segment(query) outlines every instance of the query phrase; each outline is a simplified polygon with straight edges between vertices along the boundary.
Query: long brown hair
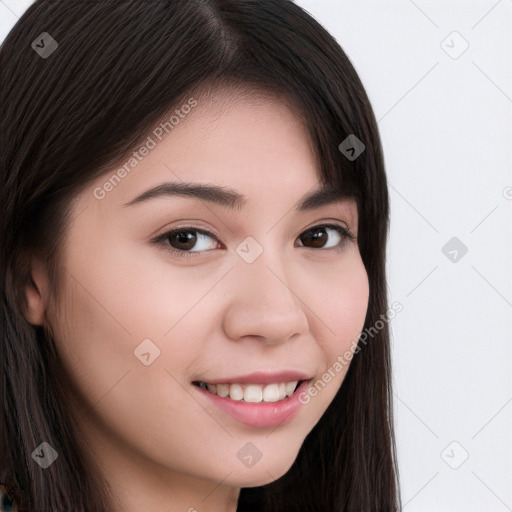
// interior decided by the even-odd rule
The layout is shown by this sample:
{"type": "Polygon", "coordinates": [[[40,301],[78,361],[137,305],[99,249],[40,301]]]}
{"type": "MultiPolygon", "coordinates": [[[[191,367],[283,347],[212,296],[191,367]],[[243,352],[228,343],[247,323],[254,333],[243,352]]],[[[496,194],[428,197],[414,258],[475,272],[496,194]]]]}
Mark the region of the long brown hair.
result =
{"type": "MultiPolygon", "coordinates": [[[[388,309],[385,268],[386,243],[389,226],[388,193],[380,138],[372,108],[356,71],[336,40],[304,10],[289,0],[106,0],[102,1],[36,0],[12,29],[0,49],[0,100],[2,111],[1,195],[4,208],[1,226],[2,254],[2,417],[0,474],[21,511],[108,512],[111,497],[104,482],[86,463],[81,439],[66,409],[64,386],[58,379],[60,364],[50,327],[34,327],[24,318],[26,288],[30,282],[30,256],[39,255],[44,261],[52,283],[53,301],[58,301],[61,250],[69,219],[69,203],[82,189],[131,152],[164,115],[194,93],[228,84],[252,87],[289,100],[304,123],[313,142],[323,181],[356,197],[359,219],[358,244],[371,286],[365,328],[371,328],[388,309]],[[61,454],[55,463],[43,471],[30,455],[45,440],[61,454]],[[364,142],[365,149],[356,159],[349,159],[338,147],[351,134],[364,142]],[[57,44],[45,58],[30,44],[46,31],[57,44]]],[[[284,476],[269,485],[241,490],[238,511],[270,512],[394,512],[401,509],[393,428],[389,332],[386,324],[354,356],[343,384],[322,418],[306,438],[294,464],[284,476]]]]}

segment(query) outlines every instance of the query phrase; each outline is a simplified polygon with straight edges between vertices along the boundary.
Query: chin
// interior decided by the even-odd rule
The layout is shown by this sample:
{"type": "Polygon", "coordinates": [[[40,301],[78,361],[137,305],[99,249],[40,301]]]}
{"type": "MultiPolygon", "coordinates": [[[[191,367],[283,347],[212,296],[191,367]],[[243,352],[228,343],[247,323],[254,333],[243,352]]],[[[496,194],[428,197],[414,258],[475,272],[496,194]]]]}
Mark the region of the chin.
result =
{"type": "Polygon", "coordinates": [[[287,465],[280,463],[270,463],[264,464],[262,459],[258,464],[251,468],[240,470],[231,474],[229,478],[229,485],[240,488],[247,488],[263,486],[271,483],[277,480],[283,476],[289,471],[293,464],[293,460],[287,465]]]}

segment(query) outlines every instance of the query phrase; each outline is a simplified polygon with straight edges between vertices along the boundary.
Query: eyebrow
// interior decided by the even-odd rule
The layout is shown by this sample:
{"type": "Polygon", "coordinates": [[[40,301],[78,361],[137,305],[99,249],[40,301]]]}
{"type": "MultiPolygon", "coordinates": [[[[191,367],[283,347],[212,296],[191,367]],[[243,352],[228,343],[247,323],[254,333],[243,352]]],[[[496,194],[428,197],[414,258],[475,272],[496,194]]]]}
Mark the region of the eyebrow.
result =
{"type": "MultiPolygon", "coordinates": [[[[215,185],[184,182],[166,182],[152,188],[139,195],[129,202],[122,205],[124,207],[135,205],[155,198],[179,196],[196,198],[220,205],[235,210],[241,210],[248,200],[246,196],[228,188],[215,185]]],[[[299,200],[295,207],[295,212],[304,212],[309,211],[338,202],[343,202],[352,196],[334,188],[327,188],[323,187],[307,194],[299,200]]]]}

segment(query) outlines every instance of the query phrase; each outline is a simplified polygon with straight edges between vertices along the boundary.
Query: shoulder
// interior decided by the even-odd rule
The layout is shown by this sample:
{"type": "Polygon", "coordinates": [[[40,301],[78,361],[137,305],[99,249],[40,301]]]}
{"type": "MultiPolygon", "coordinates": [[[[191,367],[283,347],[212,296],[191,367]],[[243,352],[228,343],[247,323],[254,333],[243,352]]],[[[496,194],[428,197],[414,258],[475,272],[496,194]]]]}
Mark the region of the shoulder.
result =
{"type": "Polygon", "coordinates": [[[0,484],[0,512],[17,512],[17,509],[10,498],[7,493],[4,485],[0,484]]]}

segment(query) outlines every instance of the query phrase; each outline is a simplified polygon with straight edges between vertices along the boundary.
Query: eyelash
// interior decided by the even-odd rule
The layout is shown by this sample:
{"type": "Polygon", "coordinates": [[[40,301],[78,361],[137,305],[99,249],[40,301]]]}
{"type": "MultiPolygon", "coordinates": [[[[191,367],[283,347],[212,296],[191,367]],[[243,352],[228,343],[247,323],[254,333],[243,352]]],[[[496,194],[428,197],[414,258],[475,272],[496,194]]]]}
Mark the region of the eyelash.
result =
{"type": "MultiPolygon", "coordinates": [[[[207,230],[201,229],[191,226],[183,226],[163,233],[151,240],[151,243],[158,245],[166,245],[165,249],[174,255],[180,257],[188,257],[210,251],[192,251],[180,250],[173,248],[166,243],[170,236],[183,231],[193,231],[213,238],[218,241],[217,236],[207,230]]],[[[324,249],[319,247],[318,250],[341,250],[347,243],[356,241],[356,237],[345,227],[337,224],[327,223],[325,224],[320,224],[309,228],[301,234],[321,228],[329,228],[338,231],[342,239],[337,247],[324,249]]]]}

